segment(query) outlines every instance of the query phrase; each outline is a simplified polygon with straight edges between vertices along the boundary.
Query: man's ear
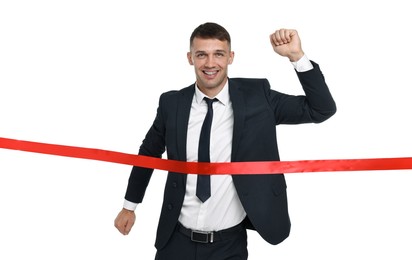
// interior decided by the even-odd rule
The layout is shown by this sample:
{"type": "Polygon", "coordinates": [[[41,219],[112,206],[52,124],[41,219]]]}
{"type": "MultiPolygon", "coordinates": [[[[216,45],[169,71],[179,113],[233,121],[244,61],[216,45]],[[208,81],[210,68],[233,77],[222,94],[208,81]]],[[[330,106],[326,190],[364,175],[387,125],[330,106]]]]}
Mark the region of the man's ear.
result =
{"type": "Polygon", "coordinates": [[[192,52],[187,52],[187,58],[190,65],[193,65],[194,64],[193,59],[191,53],[192,52]]]}
{"type": "Polygon", "coordinates": [[[233,63],[234,55],[234,51],[231,51],[230,54],[229,60],[229,64],[232,64],[233,63]]]}

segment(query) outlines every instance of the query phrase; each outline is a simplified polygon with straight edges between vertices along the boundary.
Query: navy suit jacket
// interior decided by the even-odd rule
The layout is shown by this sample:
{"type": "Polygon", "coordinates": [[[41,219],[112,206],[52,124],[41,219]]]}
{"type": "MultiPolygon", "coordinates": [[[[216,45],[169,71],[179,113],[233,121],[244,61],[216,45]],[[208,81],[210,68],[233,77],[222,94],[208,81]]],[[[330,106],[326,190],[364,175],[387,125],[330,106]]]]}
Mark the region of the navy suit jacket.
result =
{"type": "MultiPolygon", "coordinates": [[[[229,78],[229,93],[233,108],[234,120],[232,151],[231,162],[250,161],[280,161],[276,137],[276,125],[283,124],[318,123],[330,118],[336,111],[335,103],[331,95],[318,65],[312,61],[315,69],[297,74],[306,95],[296,96],[284,94],[271,89],[267,79],[229,78]]],[[[243,175],[234,174],[232,178],[241,202],[247,214],[247,227],[255,230],[268,242],[272,244],[278,244],[288,237],[290,230],[290,222],[288,210],[285,178],[283,174],[243,175]]],[[[180,90],[163,93],[160,98],[156,117],[139,150],[139,154],[157,157],[161,157],[166,149],[168,159],[186,161],[186,151],[187,129],[191,105],[195,88],[195,84],[180,90]]],[[[160,216],[155,245],[158,250],[164,247],[168,241],[176,226],[184,198],[186,183],[186,175],[169,171],[165,186],[163,203],[160,216]]],[[[129,180],[125,198],[130,201],[138,203],[142,202],[146,188],[149,182],[153,169],[133,167],[129,180]]]]}

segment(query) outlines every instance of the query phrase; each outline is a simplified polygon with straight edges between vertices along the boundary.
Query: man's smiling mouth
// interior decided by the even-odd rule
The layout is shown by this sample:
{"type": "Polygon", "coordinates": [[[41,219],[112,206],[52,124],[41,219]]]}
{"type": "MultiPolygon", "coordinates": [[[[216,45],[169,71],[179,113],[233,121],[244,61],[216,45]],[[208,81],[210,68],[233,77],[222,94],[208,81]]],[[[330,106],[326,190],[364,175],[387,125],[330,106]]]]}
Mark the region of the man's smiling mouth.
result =
{"type": "Polygon", "coordinates": [[[218,71],[203,71],[203,73],[209,76],[210,76],[214,75],[218,73],[218,71]]]}

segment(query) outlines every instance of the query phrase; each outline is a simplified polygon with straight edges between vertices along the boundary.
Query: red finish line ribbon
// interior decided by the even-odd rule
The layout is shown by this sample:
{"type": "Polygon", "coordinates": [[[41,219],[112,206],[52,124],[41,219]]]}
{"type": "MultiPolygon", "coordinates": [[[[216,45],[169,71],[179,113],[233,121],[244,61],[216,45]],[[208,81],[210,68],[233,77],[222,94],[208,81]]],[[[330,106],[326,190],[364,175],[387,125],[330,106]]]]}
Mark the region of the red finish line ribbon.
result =
{"type": "Polygon", "coordinates": [[[269,174],[292,173],[315,172],[348,171],[392,170],[401,170],[412,169],[412,157],[390,158],[354,159],[322,160],[286,161],[235,162],[225,163],[209,163],[187,162],[163,159],[139,155],[130,154],[98,149],[69,146],[26,141],[4,138],[0,138],[0,148],[30,152],[53,155],[102,161],[136,166],[175,172],[198,174],[269,174]]]}

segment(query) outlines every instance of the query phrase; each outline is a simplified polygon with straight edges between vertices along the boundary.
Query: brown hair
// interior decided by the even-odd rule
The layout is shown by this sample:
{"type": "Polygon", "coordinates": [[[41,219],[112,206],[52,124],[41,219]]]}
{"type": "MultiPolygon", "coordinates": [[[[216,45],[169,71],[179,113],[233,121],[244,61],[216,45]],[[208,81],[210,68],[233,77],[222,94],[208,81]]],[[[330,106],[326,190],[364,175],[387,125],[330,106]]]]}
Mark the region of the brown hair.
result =
{"type": "Polygon", "coordinates": [[[190,45],[191,47],[194,39],[194,38],[211,39],[217,39],[221,41],[227,41],[229,45],[229,49],[231,45],[231,40],[230,35],[226,29],[220,25],[215,23],[208,22],[198,26],[192,33],[190,39],[190,45]]]}

